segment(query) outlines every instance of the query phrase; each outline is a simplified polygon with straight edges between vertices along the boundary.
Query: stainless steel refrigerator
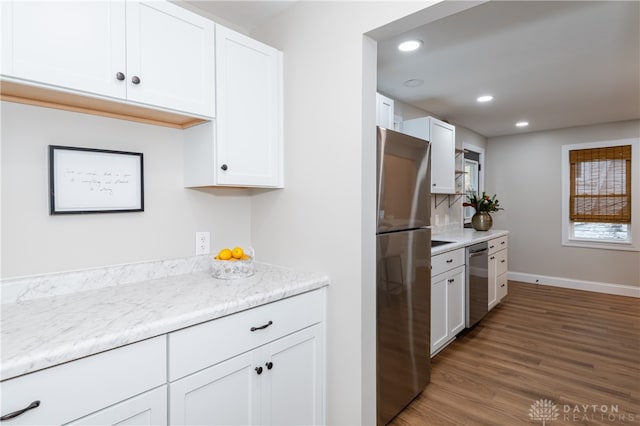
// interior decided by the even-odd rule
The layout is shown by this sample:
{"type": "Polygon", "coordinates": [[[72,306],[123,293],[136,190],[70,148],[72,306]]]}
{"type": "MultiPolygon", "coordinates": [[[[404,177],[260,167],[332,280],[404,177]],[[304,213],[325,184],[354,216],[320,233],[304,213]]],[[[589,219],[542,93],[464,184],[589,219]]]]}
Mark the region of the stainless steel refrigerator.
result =
{"type": "Polygon", "coordinates": [[[386,129],[377,127],[377,314],[377,422],[380,426],[386,424],[418,395],[429,384],[430,374],[430,241],[430,142],[386,129]]]}

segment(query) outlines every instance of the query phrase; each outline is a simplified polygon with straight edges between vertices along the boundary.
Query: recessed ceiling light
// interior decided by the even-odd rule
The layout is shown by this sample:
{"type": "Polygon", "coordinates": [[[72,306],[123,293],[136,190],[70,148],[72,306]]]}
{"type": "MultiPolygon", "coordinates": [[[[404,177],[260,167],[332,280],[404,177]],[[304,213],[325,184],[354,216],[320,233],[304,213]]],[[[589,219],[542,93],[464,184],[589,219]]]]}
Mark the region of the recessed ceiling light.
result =
{"type": "Polygon", "coordinates": [[[424,85],[424,80],[420,79],[410,79],[402,83],[407,87],[417,87],[422,85],[423,83],[424,85]]]}
{"type": "Polygon", "coordinates": [[[397,48],[401,51],[406,52],[410,52],[416,50],[423,44],[423,40],[411,40],[400,43],[397,48]]]}
{"type": "Polygon", "coordinates": [[[520,121],[516,123],[516,126],[519,127],[525,127],[529,125],[529,122],[525,121],[520,121]]]}
{"type": "Polygon", "coordinates": [[[493,96],[489,95],[484,95],[477,98],[477,102],[481,102],[481,103],[485,102],[489,102],[489,101],[493,100],[493,96]]]}

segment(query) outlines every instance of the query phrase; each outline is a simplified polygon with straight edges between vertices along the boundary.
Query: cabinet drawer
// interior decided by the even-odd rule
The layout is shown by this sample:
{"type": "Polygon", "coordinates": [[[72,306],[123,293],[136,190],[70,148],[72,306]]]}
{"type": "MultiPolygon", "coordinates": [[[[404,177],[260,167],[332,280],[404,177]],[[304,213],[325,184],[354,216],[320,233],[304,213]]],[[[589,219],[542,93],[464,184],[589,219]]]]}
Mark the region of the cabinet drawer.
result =
{"type": "Polygon", "coordinates": [[[506,273],[508,269],[508,250],[502,250],[497,252],[493,255],[496,257],[496,274],[499,275],[506,273]]]}
{"type": "Polygon", "coordinates": [[[62,424],[76,419],[166,383],[166,337],[160,336],[155,338],[98,354],[5,381],[1,383],[2,415],[23,409],[36,400],[41,402],[39,406],[7,422],[13,425],[37,425],[62,424]]]}
{"type": "Polygon", "coordinates": [[[488,241],[488,249],[489,249],[488,253],[491,254],[496,252],[500,250],[506,249],[508,246],[508,236],[504,236],[497,238],[488,241]]]}
{"type": "Polygon", "coordinates": [[[275,302],[178,331],[169,334],[169,380],[172,381],[262,345],[303,328],[321,322],[324,314],[324,290],[318,290],[275,302]]]}
{"type": "Polygon", "coordinates": [[[465,264],[465,248],[455,250],[437,255],[431,257],[432,267],[431,276],[434,276],[465,264]]]}

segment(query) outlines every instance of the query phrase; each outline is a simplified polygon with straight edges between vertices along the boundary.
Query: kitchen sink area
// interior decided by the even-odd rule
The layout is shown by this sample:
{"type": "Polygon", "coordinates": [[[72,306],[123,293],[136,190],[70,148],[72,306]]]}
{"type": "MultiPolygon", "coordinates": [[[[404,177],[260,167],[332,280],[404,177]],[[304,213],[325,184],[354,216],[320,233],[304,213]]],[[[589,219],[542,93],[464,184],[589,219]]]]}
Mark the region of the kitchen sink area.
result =
{"type": "Polygon", "coordinates": [[[453,241],[433,240],[431,240],[431,241],[431,247],[437,247],[442,245],[451,244],[455,242],[453,241]]]}

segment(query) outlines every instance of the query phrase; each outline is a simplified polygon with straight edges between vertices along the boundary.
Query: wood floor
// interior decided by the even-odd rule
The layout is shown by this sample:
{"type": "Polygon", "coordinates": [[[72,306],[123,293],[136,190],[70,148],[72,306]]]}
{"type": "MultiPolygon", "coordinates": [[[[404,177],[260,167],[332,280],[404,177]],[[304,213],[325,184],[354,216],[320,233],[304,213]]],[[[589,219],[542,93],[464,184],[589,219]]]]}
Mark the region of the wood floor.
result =
{"type": "Polygon", "coordinates": [[[432,359],[431,382],[424,392],[392,421],[391,425],[494,425],[543,424],[544,419],[547,426],[584,424],[593,425],[640,425],[640,299],[514,282],[509,282],[509,295],[474,328],[464,333],[432,359]],[[542,400],[548,400],[546,407],[542,400]]]}

